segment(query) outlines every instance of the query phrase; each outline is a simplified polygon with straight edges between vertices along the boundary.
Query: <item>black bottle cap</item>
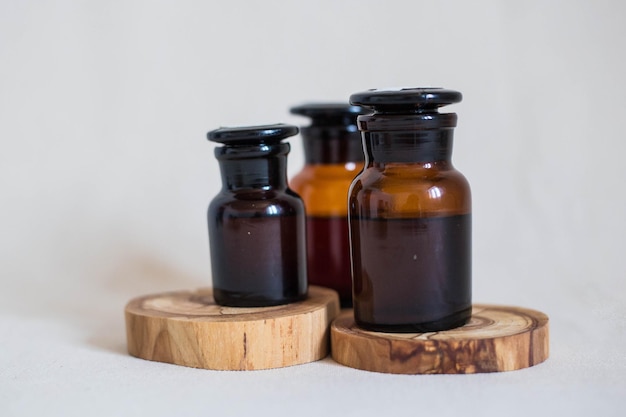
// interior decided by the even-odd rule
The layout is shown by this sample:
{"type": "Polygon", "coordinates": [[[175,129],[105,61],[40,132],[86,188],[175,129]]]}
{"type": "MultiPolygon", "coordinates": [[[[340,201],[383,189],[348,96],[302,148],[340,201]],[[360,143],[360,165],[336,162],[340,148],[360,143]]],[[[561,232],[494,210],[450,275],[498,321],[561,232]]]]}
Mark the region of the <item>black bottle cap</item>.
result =
{"type": "Polygon", "coordinates": [[[266,144],[276,144],[280,142],[284,139],[298,134],[299,128],[293,125],[279,123],[279,124],[239,127],[224,127],[208,132],[207,136],[210,141],[221,143],[225,145],[245,145],[265,143],[266,144]]]}
{"type": "Polygon", "coordinates": [[[438,108],[446,105],[460,102],[462,99],[462,94],[457,91],[440,88],[434,88],[412,88],[390,89],[374,89],[358,93],[352,94],[350,98],[350,103],[371,108],[380,113],[428,113],[437,112],[438,108]]]}
{"type": "Polygon", "coordinates": [[[311,118],[312,122],[311,126],[347,126],[356,125],[356,120],[358,115],[365,114],[369,112],[368,110],[356,105],[351,105],[347,103],[333,102],[321,102],[319,103],[308,103],[292,107],[291,106],[290,113],[311,118]]]}

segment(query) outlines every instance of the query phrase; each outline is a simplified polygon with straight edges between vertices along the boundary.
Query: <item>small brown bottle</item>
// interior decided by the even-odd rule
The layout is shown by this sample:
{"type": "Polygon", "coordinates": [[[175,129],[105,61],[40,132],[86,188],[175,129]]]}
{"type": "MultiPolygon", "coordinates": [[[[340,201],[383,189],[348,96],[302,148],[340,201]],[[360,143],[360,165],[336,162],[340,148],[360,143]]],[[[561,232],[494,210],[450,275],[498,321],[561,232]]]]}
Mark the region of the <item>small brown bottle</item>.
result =
{"type": "Polygon", "coordinates": [[[208,139],[224,145],[215,149],[215,154],[220,166],[222,181],[222,190],[210,203],[207,216],[210,242],[213,292],[216,303],[224,306],[245,307],[270,306],[294,302],[305,298],[307,293],[305,224],[305,211],[303,201],[287,185],[287,155],[291,146],[281,141],[298,133],[298,127],[284,124],[218,129],[208,133],[208,139]]]}
{"type": "Polygon", "coordinates": [[[352,307],[352,287],[347,214],[348,208],[347,197],[349,187],[356,174],[362,170],[364,161],[363,147],[356,123],[357,115],[364,113],[364,109],[344,103],[310,103],[291,108],[291,113],[311,117],[311,124],[300,129],[303,140],[305,159],[305,164],[301,171],[290,180],[290,185],[304,200],[307,216],[307,232],[308,278],[310,283],[331,288],[338,291],[342,307],[352,307]]]}
{"type": "Polygon", "coordinates": [[[372,90],[351,95],[350,103],[374,109],[374,114],[359,116],[358,123],[363,136],[367,165],[350,186],[349,213],[354,292],[354,311],[356,324],[368,330],[391,332],[420,332],[445,330],[466,324],[471,315],[471,201],[469,184],[463,175],[454,168],[451,161],[453,132],[458,117],[453,113],[439,113],[438,107],[462,101],[461,92],[434,88],[408,88],[397,90],[372,90]]]}

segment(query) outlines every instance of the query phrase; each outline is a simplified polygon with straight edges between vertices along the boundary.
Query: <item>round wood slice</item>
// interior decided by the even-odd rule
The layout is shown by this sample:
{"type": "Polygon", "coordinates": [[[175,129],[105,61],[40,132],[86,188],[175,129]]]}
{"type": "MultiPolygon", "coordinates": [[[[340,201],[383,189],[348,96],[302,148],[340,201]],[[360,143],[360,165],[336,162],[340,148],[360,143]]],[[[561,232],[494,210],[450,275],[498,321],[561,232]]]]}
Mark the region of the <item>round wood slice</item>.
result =
{"type": "Polygon", "coordinates": [[[127,304],[125,311],[128,350],[131,355],[144,359],[192,367],[219,370],[254,370],[283,367],[315,361],[325,357],[329,350],[329,325],[339,312],[339,301],[335,291],[310,285],[308,298],[303,301],[274,307],[242,308],[216,306],[210,289],[165,293],[138,297],[127,304]]]}
{"type": "Polygon", "coordinates": [[[549,352],[549,338],[548,317],[540,312],[524,308],[487,305],[474,305],[471,321],[462,327],[446,331],[427,333],[385,333],[366,331],[356,326],[352,312],[344,312],[331,324],[331,347],[333,359],[339,363],[354,368],[371,371],[398,374],[464,374],[509,371],[530,367],[547,360],[549,352]]]}

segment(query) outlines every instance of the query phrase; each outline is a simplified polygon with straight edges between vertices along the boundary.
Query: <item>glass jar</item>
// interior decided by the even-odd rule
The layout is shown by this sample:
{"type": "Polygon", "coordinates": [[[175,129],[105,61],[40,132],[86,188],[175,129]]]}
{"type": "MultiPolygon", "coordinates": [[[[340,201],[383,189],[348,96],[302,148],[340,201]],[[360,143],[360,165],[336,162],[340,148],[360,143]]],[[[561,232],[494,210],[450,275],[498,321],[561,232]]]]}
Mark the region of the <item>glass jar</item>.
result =
{"type": "Polygon", "coordinates": [[[438,107],[462,101],[462,94],[456,91],[433,88],[409,88],[396,90],[372,90],[351,95],[351,103],[374,109],[374,114],[358,116],[358,124],[362,133],[367,165],[351,184],[349,199],[349,216],[354,292],[354,314],[357,325],[368,330],[391,332],[422,332],[446,330],[466,324],[471,315],[471,200],[469,184],[463,175],[453,167],[451,160],[454,128],[458,117],[453,113],[439,113],[438,107]]]}
{"type": "Polygon", "coordinates": [[[307,236],[308,278],[310,283],[331,288],[339,292],[341,307],[352,307],[352,282],[349,258],[350,257],[347,214],[348,209],[347,198],[349,187],[356,174],[362,170],[364,162],[363,145],[356,124],[356,117],[364,112],[362,108],[344,103],[310,103],[291,108],[291,113],[311,118],[311,125],[301,128],[305,160],[305,164],[301,171],[290,180],[290,185],[304,200],[307,217],[307,236]]]}
{"type": "Polygon", "coordinates": [[[287,186],[287,155],[290,150],[290,145],[281,141],[298,133],[298,127],[284,124],[217,129],[208,133],[208,139],[223,145],[215,149],[215,156],[219,163],[222,181],[222,189],[208,207],[208,220],[213,288],[213,295],[218,305],[239,307],[252,307],[284,304],[304,299],[307,293],[305,224],[305,212],[303,200],[287,186]]]}

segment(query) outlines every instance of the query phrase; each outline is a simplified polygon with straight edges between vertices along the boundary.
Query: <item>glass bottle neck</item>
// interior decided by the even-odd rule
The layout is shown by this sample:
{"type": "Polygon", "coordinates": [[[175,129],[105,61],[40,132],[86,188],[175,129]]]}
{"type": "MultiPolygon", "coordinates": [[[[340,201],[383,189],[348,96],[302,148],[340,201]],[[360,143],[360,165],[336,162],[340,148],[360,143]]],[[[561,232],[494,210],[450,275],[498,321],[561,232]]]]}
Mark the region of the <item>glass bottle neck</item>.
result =
{"type": "Polygon", "coordinates": [[[357,130],[350,130],[343,127],[339,128],[335,127],[320,127],[310,126],[301,129],[301,134],[303,138],[303,146],[306,164],[343,164],[347,162],[360,162],[364,160],[363,145],[362,146],[361,136],[357,130]]]}
{"type": "Polygon", "coordinates": [[[453,139],[453,128],[444,128],[440,129],[433,129],[409,131],[375,131],[363,132],[363,139],[366,157],[366,165],[370,166],[379,164],[396,163],[417,163],[440,162],[451,162],[453,139]]]}
{"type": "Polygon", "coordinates": [[[228,147],[216,148],[215,153],[219,163],[223,190],[235,191],[249,189],[287,189],[287,157],[290,147],[286,142],[276,145],[265,145],[250,147],[228,147]]]}

